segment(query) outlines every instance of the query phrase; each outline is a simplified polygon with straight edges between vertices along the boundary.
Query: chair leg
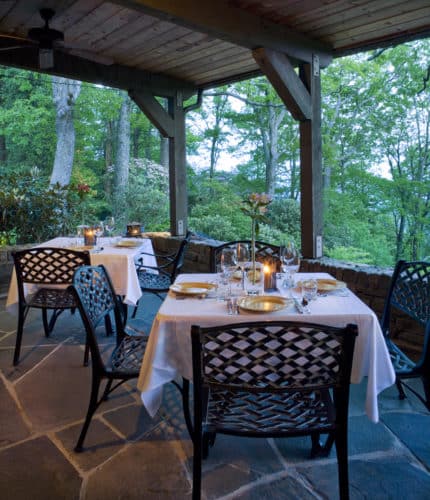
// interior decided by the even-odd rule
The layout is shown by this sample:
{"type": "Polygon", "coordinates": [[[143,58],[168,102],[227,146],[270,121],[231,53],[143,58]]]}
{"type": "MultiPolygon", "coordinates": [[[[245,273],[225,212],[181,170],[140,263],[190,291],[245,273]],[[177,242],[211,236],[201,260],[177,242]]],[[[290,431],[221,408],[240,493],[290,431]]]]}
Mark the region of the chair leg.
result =
{"type": "Polygon", "coordinates": [[[424,389],[425,399],[425,405],[430,412],[430,377],[423,375],[422,377],[422,381],[424,389]]]}
{"type": "Polygon", "coordinates": [[[396,379],[396,384],[398,391],[399,395],[399,399],[402,400],[406,398],[406,395],[403,388],[401,381],[397,376],[396,379]]]}
{"type": "Polygon", "coordinates": [[[75,452],[83,452],[83,444],[92,418],[98,406],[98,396],[101,380],[99,376],[95,376],[93,372],[91,392],[89,404],[85,420],[79,437],[77,443],[75,447],[75,452]]]}
{"type": "Polygon", "coordinates": [[[131,316],[133,320],[136,317],[139,303],[138,301],[137,303],[133,310],[132,316],[131,316]]]}
{"type": "Polygon", "coordinates": [[[83,366],[88,366],[89,358],[89,354],[90,348],[89,344],[88,337],[86,337],[86,342],[85,346],[84,359],[83,366]]]}
{"type": "Polygon", "coordinates": [[[13,363],[14,366],[18,365],[19,361],[21,345],[24,325],[25,320],[28,309],[20,307],[19,309],[18,324],[17,326],[16,341],[14,354],[13,363]]]}
{"type": "Polygon", "coordinates": [[[42,309],[42,317],[45,335],[45,337],[49,337],[50,333],[49,323],[48,318],[48,313],[47,309],[42,309]]]}
{"type": "Polygon", "coordinates": [[[200,500],[201,496],[202,468],[202,442],[201,435],[195,437],[194,447],[193,464],[193,483],[192,500],[200,500]]]}
{"type": "Polygon", "coordinates": [[[338,470],[339,494],[340,500],[349,500],[349,489],[348,466],[347,436],[347,430],[343,429],[338,431],[335,441],[336,450],[337,454],[338,470]]]}
{"type": "Polygon", "coordinates": [[[105,387],[102,397],[101,397],[100,401],[107,401],[108,399],[109,393],[110,393],[113,381],[113,379],[109,379],[105,387]]]}

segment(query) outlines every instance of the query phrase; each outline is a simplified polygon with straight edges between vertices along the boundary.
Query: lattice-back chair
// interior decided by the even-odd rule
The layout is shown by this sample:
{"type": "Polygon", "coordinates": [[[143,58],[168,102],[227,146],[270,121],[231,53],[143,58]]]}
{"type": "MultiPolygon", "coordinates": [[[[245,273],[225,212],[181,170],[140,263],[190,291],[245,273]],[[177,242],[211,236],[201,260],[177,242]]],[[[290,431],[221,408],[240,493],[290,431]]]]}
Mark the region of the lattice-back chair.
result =
{"type": "MultiPolygon", "coordinates": [[[[255,251],[256,261],[263,263],[266,261],[273,260],[280,261],[280,246],[275,245],[261,241],[256,241],[255,243],[256,253],[255,251]]],[[[216,272],[217,266],[220,262],[221,255],[224,248],[235,248],[238,243],[242,243],[246,244],[251,248],[251,240],[238,240],[236,241],[231,241],[223,244],[213,249],[212,253],[211,264],[210,268],[212,272],[216,272]]]]}
{"type": "MultiPolygon", "coordinates": [[[[17,282],[18,294],[18,321],[16,341],[13,364],[17,365],[19,361],[24,325],[28,312],[32,308],[41,309],[45,336],[49,338],[58,317],[64,310],[73,310],[77,307],[73,296],[66,288],[71,284],[75,270],[81,266],[90,264],[90,257],[87,251],[77,251],[65,248],[43,247],[37,247],[14,252],[13,256],[17,282]],[[48,316],[48,311],[52,311],[51,317],[48,316]]],[[[86,351],[86,361],[89,352],[86,351]]]]}
{"type": "Polygon", "coordinates": [[[381,326],[386,340],[390,355],[396,374],[396,383],[399,393],[399,398],[403,400],[406,396],[403,388],[403,384],[420,399],[430,411],[430,262],[419,261],[411,262],[400,260],[394,270],[381,321],[381,326]],[[390,330],[392,326],[392,309],[397,309],[423,327],[424,336],[422,350],[418,361],[414,362],[406,355],[396,343],[396,339],[390,330]],[[421,377],[424,388],[424,398],[415,390],[404,382],[405,379],[421,377]]]}
{"type": "Polygon", "coordinates": [[[313,454],[328,454],[334,441],[337,452],[340,497],[344,500],[348,498],[348,473],[347,428],[350,374],[357,327],[352,325],[341,328],[298,322],[266,321],[233,324],[204,328],[194,325],[191,332],[193,357],[194,419],[193,499],[199,499],[201,488],[201,462],[208,454],[209,446],[213,445],[217,433],[253,437],[288,437],[308,435],[312,438],[313,454]],[[319,445],[320,434],[329,434],[324,446],[319,445]]]}
{"type": "MultiPolygon", "coordinates": [[[[183,267],[186,249],[192,235],[191,231],[187,231],[186,237],[181,241],[177,251],[170,254],[155,254],[157,261],[157,266],[152,266],[144,265],[144,256],[154,256],[143,251],[140,258],[138,257],[136,266],[139,282],[142,292],[149,292],[154,294],[163,300],[163,295],[169,291],[169,287],[173,283],[183,267]]],[[[138,305],[133,310],[133,317],[136,316],[138,305]]]]}
{"type": "Polygon", "coordinates": [[[73,281],[73,285],[69,287],[69,291],[73,294],[78,305],[84,324],[91,352],[92,374],[91,395],[85,420],[74,451],[79,452],[83,450],[83,445],[92,417],[100,404],[108,398],[109,394],[122,384],[127,381],[138,377],[147,341],[147,336],[143,331],[139,332],[134,327],[132,332],[123,322],[122,307],[112,285],[110,278],[104,266],[83,266],[76,271],[73,281]],[[97,328],[103,326],[107,329],[112,329],[112,320],[116,334],[116,346],[107,362],[101,355],[96,332],[97,328]],[[106,385],[101,397],[99,397],[100,387],[102,380],[106,380],[106,385]]]}

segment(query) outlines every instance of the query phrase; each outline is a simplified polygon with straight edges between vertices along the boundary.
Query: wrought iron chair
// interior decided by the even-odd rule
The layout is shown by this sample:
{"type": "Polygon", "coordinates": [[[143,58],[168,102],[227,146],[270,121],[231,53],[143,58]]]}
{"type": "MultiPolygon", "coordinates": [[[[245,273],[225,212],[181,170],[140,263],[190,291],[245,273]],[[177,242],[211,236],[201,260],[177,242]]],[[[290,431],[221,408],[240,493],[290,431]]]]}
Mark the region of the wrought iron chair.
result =
{"type": "Polygon", "coordinates": [[[147,342],[147,336],[133,326],[124,325],[122,314],[122,308],[116,295],[108,274],[103,265],[98,266],[83,266],[76,271],[73,281],[73,285],[69,287],[69,292],[74,296],[83,320],[91,352],[92,368],[92,379],[90,400],[85,420],[75,448],[76,452],[82,452],[85,438],[93,416],[100,404],[108,398],[109,394],[126,381],[137,378],[147,342]],[[100,352],[95,328],[102,324],[107,330],[112,329],[112,319],[116,336],[116,346],[106,363],[100,352]],[[101,397],[99,397],[100,387],[103,380],[107,382],[101,397]]]}
{"type": "MultiPolygon", "coordinates": [[[[155,255],[144,252],[141,253],[137,260],[137,272],[140,285],[142,292],[149,292],[154,294],[163,300],[163,294],[167,293],[171,284],[172,284],[183,267],[186,248],[192,235],[191,231],[187,231],[186,237],[181,242],[177,251],[170,254],[155,254],[157,261],[157,266],[152,266],[144,265],[143,260],[145,255],[151,256],[155,255]]],[[[137,304],[134,309],[132,318],[136,316],[138,304],[137,304]]]]}
{"type": "Polygon", "coordinates": [[[411,262],[400,260],[394,270],[381,321],[381,325],[396,374],[396,383],[399,393],[399,398],[403,400],[406,396],[403,387],[404,385],[419,398],[430,411],[430,262],[419,261],[411,262]],[[423,327],[424,332],[423,347],[418,361],[414,362],[406,355],[396,343],[396,339],[392,331],[392,315],[393,309],[398,310],[423,327]],[[403,381],[404,379],[421,377],[423,383],[425,398],[403,381]]]}
{"type": "Polygon", "coordinates": [[[348,477],[347,429],[350,375],[357,327],[353,324],[343,328],[296,322],[268,321],[233,324],[204,328],[194,325],[191,332],[192,342],[194,396],[193,467],[193,500],[199,499],[201,492],[201,461],[208,456],[209,446],[213,445],[217,433],[253,437],[288,437],[310,435],[312,439],[312,456],[328,454],[334,441],[337,453],[340,497],[344,500],[349,496],[348,477]],[[328,434],[325,445],[319,443],[320,434],[328,434]]]}
{"type": "MultiPolygon", "coordinates": [[[[17,365],[19,361],[24,325],[28,313],[31,308],[41,309],[45,336],[49,337],[54,328],[58,316],[66,310],[74,310],[77,306],[73,296],[67,289],[67,285],[71,284],[75,270],[81,266],[90,264],[90,257],[87,251],[77,251],[65,248],[37,247],[14,252],[13,256],[18,288],[18,321],[16,341],[13,364],[17,365]],[[30,284],[36,286],[36,291],[26,294],[26,288],[30,284]],[[49,320],[48,311],[53,311],[49,320]],[[64,288],[58,287],[63,284],[64,288]]],[[[88,357],[88,350],[86,350],[84,363],[88,357]]]]}
{"type": "MultiPolygon", "coordinates": [[[[273,260],[280,261],[280,246],[275,245],[257,240],[255,243],[256,250],[255,254],[257,262],[264,262],[268,260],[273,260]]],[[[235,247],[239,243],[243,243],[251,245],[251,240],[239,240],[235,241],[231,241],[223,244],[213,249],[211,261],[211,272],[216,272],[216,268],[220,261],[222,250],[229,247],[235,247]]]]}

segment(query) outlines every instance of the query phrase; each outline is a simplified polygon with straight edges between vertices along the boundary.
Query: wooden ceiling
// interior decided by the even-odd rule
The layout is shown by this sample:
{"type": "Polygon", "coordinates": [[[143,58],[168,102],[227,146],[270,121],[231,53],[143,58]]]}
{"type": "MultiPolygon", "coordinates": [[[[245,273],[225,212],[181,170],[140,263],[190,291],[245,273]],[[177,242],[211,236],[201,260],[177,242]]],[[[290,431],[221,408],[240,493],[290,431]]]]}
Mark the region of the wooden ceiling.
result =
{"type": "Polygon", "coordinates": [[[39,70],[38,47],[34,42],[27,42],[29,28],[43,26],[38,9],[48,7],[56,11],[49,26],[64,33],[64,43],[54,43],[54,67],[45,71],[73,78],[126,88],[144,83],[154,84],[162,96],[172,86],[193,91],[243,79],[260,74],[259,68],[253,57],[251,49],[263,47],[287,54],[293,62],[311,60],[312,54],[319,55],[321,67],[327,66],[333,58],[430,36],[430,2],[426,0],[211,0],[61,0],[57,1],[15,0],[1,0],[0,5],[0,63],[35,70],[39,70]]]}

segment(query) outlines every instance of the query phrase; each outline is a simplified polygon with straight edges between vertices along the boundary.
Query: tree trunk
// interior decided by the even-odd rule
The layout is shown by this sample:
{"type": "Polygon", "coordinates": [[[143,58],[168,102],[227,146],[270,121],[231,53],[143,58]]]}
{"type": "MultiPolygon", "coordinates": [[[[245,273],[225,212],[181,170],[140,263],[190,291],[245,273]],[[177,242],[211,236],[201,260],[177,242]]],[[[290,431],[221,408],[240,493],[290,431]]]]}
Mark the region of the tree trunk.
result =
{"type": "Polygon", "coordinates": [[[57,142],[53,169],[50,181],[51,185],[58,183],[64,186],[69,185],[72,172],[74,156],[75,138],[75,132],[73,120],[73,110],[75,102],[80,92],[81,86],[81,82],[60,77],[52,76],[53,99],[56,109],[56,126],[57,142]]]}
{"type": "Polygon", "coordinates": [[[0,163],[1,163],[5,164],[7,160],[7,156],[6,139],[4,135],[0,135],[0,163]]]}
{"type": "Polygon", "coordinates": [[[104,188],[107,198],[111,200],[112,192],[112,176],[114,160],[114,124],[113,120],[109,120],[106,124],[106,134],[104,150],[105,165],[104,188]]]}
{"type": "Polygon", "coordinates": [[[142,130],[138,127],[136,126],[133,131],[132,138],[132,150],[133,152],[132,157],[134,158],[138,158],[139,156],[139,148],[140,138],[142,130]]]}
{"type": "Polygon", "coordinates": [[[166,170],[167,171],[168,170],[169,162],[169,141],[167,137],[164,137],[160,135],[160,163],[166,170]]]}
{"type": "Polygon", "coordinates": [[[125,92],[120,110],[118,123],[116,161],[115,164],[114,191],[114,216],[122,226],[125,226],[128,216],[127,211],[126,194],[128,186],[130,151],[130,99],[125,92]]]}

